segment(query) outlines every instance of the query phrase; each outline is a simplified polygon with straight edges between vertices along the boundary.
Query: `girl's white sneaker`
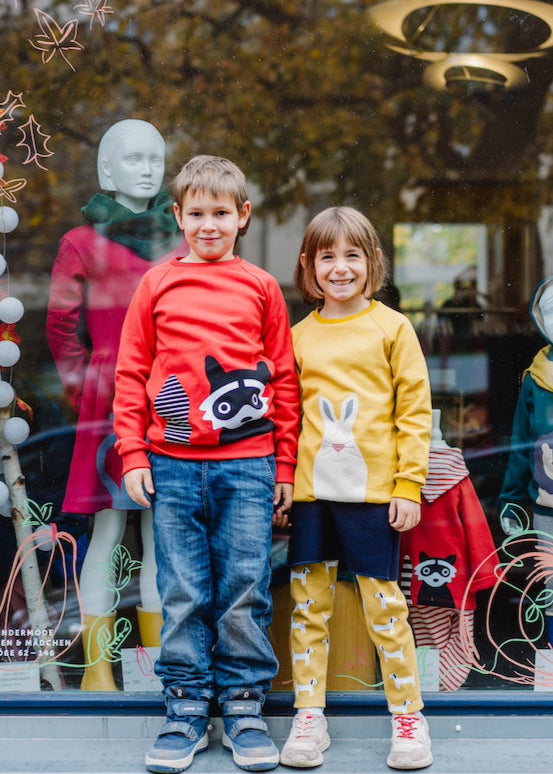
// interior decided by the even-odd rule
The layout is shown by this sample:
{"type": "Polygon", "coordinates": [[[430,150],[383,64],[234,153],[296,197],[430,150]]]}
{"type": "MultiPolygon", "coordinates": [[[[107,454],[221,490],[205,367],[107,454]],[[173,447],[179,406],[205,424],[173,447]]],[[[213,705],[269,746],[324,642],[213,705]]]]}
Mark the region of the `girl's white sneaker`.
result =
{"type": "Polygon", "coordinates": [[[280,763],[287,766],[301,768],[307,768],[319,766],[323,763],[323,752],[331,746],[326,717],[322,714],[313,714],[306,712],[299,712],[294,717],[291,731],[280,755],[280,763]]]}
{"type": "Polygon", "coordinates": [[[392,715],[392,739],[391,750],[387,760],[387,765],[392,768],[403,770],[410,770],[424,768],[430,765],[433,761],[431,750],[431,743],[427,721],[422,714],[419,712],[414,714],[392,715]]]}

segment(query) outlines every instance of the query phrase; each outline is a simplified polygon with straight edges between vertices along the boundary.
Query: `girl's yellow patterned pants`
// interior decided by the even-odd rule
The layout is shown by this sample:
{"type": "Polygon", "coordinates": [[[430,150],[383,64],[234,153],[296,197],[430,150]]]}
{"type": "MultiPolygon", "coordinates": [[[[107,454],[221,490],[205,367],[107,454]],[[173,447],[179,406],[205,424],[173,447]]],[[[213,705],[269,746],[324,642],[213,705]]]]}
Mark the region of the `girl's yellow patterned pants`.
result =
{"type": "MultiPolygon", "coordinates": [[[[291,621],[291,654],[296,708],[325,706],[329,647],[329,621],[333,613],[335,585],[337,578],[337,562],[323,562],[292,567],[290,588],[294,606],[291,621]]],[[[407,603],[398,583],[357,575],[356,579],[361,596],[367,629],[379,658],[384,690],[390,712],[397,714],[415,713],[423,707],[419,685],[413,633],[409,624],[407,603]]]]}

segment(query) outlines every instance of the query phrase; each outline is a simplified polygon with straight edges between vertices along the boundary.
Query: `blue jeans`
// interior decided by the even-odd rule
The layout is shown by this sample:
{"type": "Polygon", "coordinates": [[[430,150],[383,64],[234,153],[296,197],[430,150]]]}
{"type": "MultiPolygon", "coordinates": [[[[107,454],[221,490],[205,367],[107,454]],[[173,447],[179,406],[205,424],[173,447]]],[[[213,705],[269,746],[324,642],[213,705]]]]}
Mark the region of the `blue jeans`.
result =
{"type": "Polygon", "coordinates": [[[151,461],[155,492],[152,503],[157,567],[157,584],[162,603],[163,621],[160,656],[154,670],[166,690],[172,686],[184,688],[188,699],[209,699],[216,695],[220,702],[230,698],[241,688],[252,688],[262,695],[267,691],[279,667],[266,632],[272,616],[270,555],[275,474],[274,457],[216,461],[189,461],[152,454],[151,461]]]}

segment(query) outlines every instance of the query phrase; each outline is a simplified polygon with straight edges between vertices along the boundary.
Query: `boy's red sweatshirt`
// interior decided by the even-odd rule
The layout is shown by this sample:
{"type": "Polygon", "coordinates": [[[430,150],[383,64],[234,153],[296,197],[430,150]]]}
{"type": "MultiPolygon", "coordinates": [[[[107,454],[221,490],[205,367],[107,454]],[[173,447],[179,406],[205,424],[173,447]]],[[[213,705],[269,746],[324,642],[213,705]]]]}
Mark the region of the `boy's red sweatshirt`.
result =
{"type": "Polygon", "coordinates": [[[278,284],[272,275],[235,255],[231,261],[208,263],[188,263],[176,259],[147,271],[134,295],[123,326],[117,365],[114,407],[114,424],[117,440],[116,447],[122,458],[124,472],[140,467],[149,467],[148,451],[182,459],[199,460],[218,460],[267,456],[274,453],[277,461],[277,482],[293,484],[299,420],[299,394],[286,305],[278,284]]]}

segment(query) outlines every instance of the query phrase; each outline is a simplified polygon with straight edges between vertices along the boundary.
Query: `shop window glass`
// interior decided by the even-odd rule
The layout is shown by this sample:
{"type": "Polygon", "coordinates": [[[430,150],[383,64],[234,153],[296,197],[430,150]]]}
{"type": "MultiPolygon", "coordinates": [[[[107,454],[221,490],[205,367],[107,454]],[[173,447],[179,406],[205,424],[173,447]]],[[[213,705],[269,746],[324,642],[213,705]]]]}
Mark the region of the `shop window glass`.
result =
{"type": "MultiPolygon", "coordinates": [[[[0,485],[0,693],[91,690],[159,692],[153,665],[159,651],[160,618],[153,579],[151,521],[134,512],[109,522],[111,549],[93,562],[93,584],[82,581],[94,534],[94,511],[64,506],[73,465],[83,461],[76,438],[78,419],[70,384],[79,367],[61,368],[45,332],[54,266],[63,236],[84,224],[81,211],[99,191],[97,160],[101,136],[122,118],[155,124],[166,142],[164,186],[188,156],[207,151],[230,157],[246,169],[254,206],[252,228],[239,245],[245,256],[274,274],[284,289],[293,323],[309,312],[293,288],[293,271],[305,225],[313,213],[334,202],[352,204],[374,218],[390,261],[392,285],[380,297],[411,317],[427,359],[440,439],[458,450],[466,466],[480,552],[466,543],[472,564],[461,599],[451,582],[462,575],[461,561],[446,534],[441,545],[427,550],[414,539],[403,553],[401,585],[411,601],[423,690],[431,692],[485,689],[550,690],[553,679],[546,611],[550,604],[551,549],[546,521],[533,519],[531,502],[513,510],[514,528],[499,507],[523,375],[545,342],[527,311],[535,286],[553,270],[550,179],[552,151],[550,74],[540,58],[494,67],[495,59],[443,66],[443,79],[424,80],[427,61],[387,48],[367,16],[371,0],[263,3],[222,1],[180,3],[4,0],[0,13],[3,44],[0,93],[0,443],[3,476],[0,485]],[[109,602],[87,608],[86,587],[95,586],[109,602]]],[[[417,8],[402,26],[409,52],[461,50],[489,54],[537,51],[551,37],[549,21],[509,8],[460,3],[456,10],[417,8]]],[[[347,570],[340,565],[330,640],[329,691],[382,692],[378,658],[364,625],[357,590],[347,570]]],[[[272,690],[291,691],[289,571],[286,564],[288,532],[275,530],[272,552],[274,616],[270,634],[281,665],[272,690]]],[[[100,240],[93,256],[109,273],[98,295],[104,333],[120,318],[130,284],[115,274],[110,252],[100,240]]],[[[83,309],[69,305],[74,341],[89,357],[95,332],[83,309]]],[[[117,464],[109,422],[97,450],[100,467],[111,486],[117,464]]],[[[89,301],[95,293],[78,272],[58,285],[60,297],[89,301]]],[[[546,440],[530,458],[548,472],[546,440]]],[[[426,502],[432,519],[438,511],[436,499],[426,502]]],[[[168,238],[166,253],[177,246],[168,238]]]]}

